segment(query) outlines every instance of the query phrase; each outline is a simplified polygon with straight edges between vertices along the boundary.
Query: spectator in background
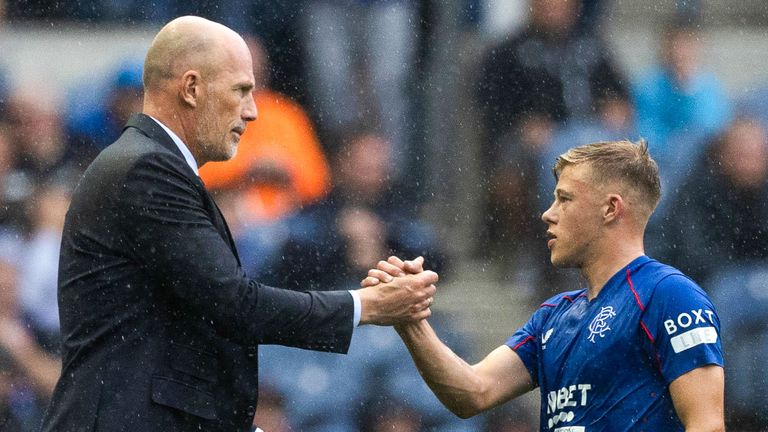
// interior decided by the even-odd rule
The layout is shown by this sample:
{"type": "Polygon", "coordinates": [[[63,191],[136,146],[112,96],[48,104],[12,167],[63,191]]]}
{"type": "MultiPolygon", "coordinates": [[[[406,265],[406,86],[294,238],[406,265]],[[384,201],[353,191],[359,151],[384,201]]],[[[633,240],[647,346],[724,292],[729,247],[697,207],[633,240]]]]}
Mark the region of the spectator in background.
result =
{"type": "Polygon", "coordinates": [[[768,291],[764,288],[768,276],[768,152],[766,126],[751,118],[737,118],[715,143],[704,162],[700,163],[693,175],[683,187],[669,218],[691,218],[688,223],[669,224],[670,235],[664,239],[664,244],[673,246],[672,252],[682,266],[688,266],[706,277],[704,286],[711,294],[722,320],[721,336],[724,351],[728,354],[726,365],[726,419],[728,430],[748,432],[768,430],[768,415],[763,400],[768,373],[765,366],[765,359],[768,354],[768,291]]]}
{"type": "Polygon", "coordinates": [[[499,138],[500,152],[489,180],[490,184],[486,205],[485,236],[481,252],[486,257],[502,260],[504,276],[516,278],[519,286],[533,294],[532,287],[537,285],[540,270],[547,264],[545,247],[536,247],[542,237],[540,216],[539,193],[541,180],[538,176],[543,159],[543,155],[548,153],[547,148],[551,143],[553,130],[547,119],[535,118],[523,123],[518,131],[509,133],[499,138]],[[512,270],[506,267],[513,266],[512,270]]]}
{"type": "Polygon", "coordinates": [[[29,20],[33,19],[77,21],[93,23],[105,21],[122,24],[140,24],[145,22],[160,24],[178,15],[179,5],[185,3],[179,0],[156,0],[149,2],[142,0],[89,0],[67,1],[37,0],[6,0],[8,5],[8,18],[13,19],[29,20]]]}
{"type": "Polygon", "coordinates": [[[102,150],[117,139],[129,117],[132,113],[141,111],[143,90],[142,75],[142,63],[137,61],[126,61],[118,67],[104,89],[89,82],[72,94],[76,95],[70,100],[69,115],[66,126],[68,139],[67,148],[70,157],[77,160],[84,167],[102,150]]]}
{"type": "Polygon", "coordinates": [[[734,102],[734,109],[733,107],[734,116],[742,116],[752,118],[760,122],[764,128],[768,128],[768,82],[757,83],[755,87],[749,88],[739,95],[734,102]]]}
{"type": "Polygon", "coordinates": [[[328,197],[304,210],[291,221],[290,237],[282,254],[283,258],[271,276],[276,279],[273,283],[286,283],[290,286],[299,286],[309,289],[324,287],[344,287],[357,286],[359,271],[365,272],[383,256],[398,253],[408,256],[425,255],[436,268],[443,262],[444,255],[437,243],[432,227],[417,218],[418,209],[411,205],[399,205],[393,183],[392,144],[384,137],[368,130],[349,134],[336,157],[334,174],[335,184],[328,197]]]}
{"type": "Polygon", "coordinates": [[[29,178],[21,173],[18,168],[18,157],[13,143],[14,134],[9,124],[0,122],[0,245],[6,250],[10,248],[12,243],[18,243],[20,234],[26,224],[23,203],[32,191],[32,184],[29,178]]]}
{"type": "Polygon", "coordinates": [[[25,383],[19,383],[19,374],[13,366],[12,361],[4,353],[0,352],[0,430],[7,432],[22,432],[31,431],[28,418],[24,411],[20,412],[16,407],[16,401],[20,385],[25,383]]]}
{"type": "Polygon", "coordinates": [[[56,106],[49,104],[30,89],[22,89],[14,92],[9,100],[8,115],[12,141],[16,155],[16,165],[33,183],[67,165],[71,160],[71,156],[67,154],[66,135],[62,119],[56,106]]]}
{"type": "MultiPolygon", "coordinates": [[[[4,122],[6,120],[7,112],[7,107],[9,95],[9,89],[6,71],[0,65],[0,122],[4,122]]],[[[0,15],[0,26],[2,26],[2,21],[3,17],[0,15]]],[[[0,0],[0,4],[2,4],[3,0],[0,0]]],[[[0,9],[2,9],[1,5],[0,9]]]]}
{"type": "Polygon", "coordinates": [[[59,321],[57,297],[57,283],[60,246],[64,220],[69,205],[71,192],[74,182],[72,174],[61,172],[44,182],[28,202],[31,224],[31,231],[20,254],[18,286],[21,311],[30,330],[48,352],[59,352],[59,321]]]}
{"type": "Polygon", "coordinates": [[[646,139],[663,172],[680,168],[670,165],[669,161],[679,161],[675,154],[682,153],[688,155],[679,163],[686,163],[692,155],[700,155],[702,151],[702,141],[686,141],[692,144],[683,149],[675,148],[683,144],[678,136],[691,134],[703,138],[716,134],[725,127],[729,119],[729,104],[719,79],[712,73],[705,70],[701,63],[702,35],[697,26],[689,20],[678,19],[668,24],[661,36],[661,63],[650,70],[633,88],[639,133],[646,139]]]}
{"type": "Polygon", "coordinates": [[[375,397],[370,400],[366,401],[359,422],[359,430],[367,432],[420,432],[424,430],[420,413],[409,407],[401,402],[388,398],[379,398],[375,397]]]}
{"type": "Polygon", "coordinates": [[[603,24],[605,12],[607,2],[603,0],[582,0],[582,10],[577,25],[578,32],[595,34],[599,33],[599,27],[603,24]]]}
{"type": "Polygon", "coordinates": [[[664,253],[675,266],[698,280],[706,280],[714,271],[724,266],[756,259],[768,259],[768,179],[768,141],[764,127],[750,119],[741,118],[734,121],[711,145],[707,157],[703,159],[680,189],[671,206],[669,219],[664,228],[664,244],[667,249],[664,253]]]}
{"type": "Polygon", "coordinates": [[[20,314],[17,296],[17,273],[14,265],[4,257],[0,259],[0,430],[7,431],[31,432],[39,430],[42,419],[42,410],[46,405],[60,373],[60,361],[48,355],[42,350],[26,327],[20,314]]]}
{"type": "Polygon", "coordinates": [[[304,55],[299,34],[299,19],[303,12],[306,0],[231,0],[232,7],[227,9],[218,2],[206,2],[222,15],[220,21],[242,34],[255,34],[261,40],[270,58],[270,66],[267,71],[269,77],[268,81],[273,89],[292,98],[305,106],[308,101],[305,76],[304,55]]]}
{"type": "Polygon", "coordinates": [[[545,129],[540,133],[550,133],[558,123],[573,118],[588,119],[595,115],[597,102],[607,95],[626,94],[623,78],[605,46],[598,38],[576,32],[575,26],[580,14],[581,0],[531,0],[531,20],[525,32],[490,49],[484,58],[477,94],[483,118],[485,167],[490,169],[500,153],[500,138],[511,131],[515,133],[528,129],[527,123],[534,123],[536,129],[545,129]]]}
{"type": "Polygon", "coordinates": [[[259,394],[259,402],[253,422],[254,429],[258,427],[267,432],[292,432],[293,430],[286,415],[284,396],[276,389],[269,385],[260,385],[259,394]]]}
{"type": "Polygon", "coordinates": [[[308,0],[304,8],[303,21],[303,39],[306,58],[309,89],[314,101],[314,108],[322,130],[336,137],[357,123],[378,124],[384,137],[392,144],[393,175],[398,178],[408,173],[407,169],[413,161],[409,160],[411,135],[413,130],[411,113],[412,103],[408,96],[408,90],[416,65],[416,52],[418,41],[418,6],[416,0],[308,0]]]}
{"type": "Polygon", "coordinates": [[[731,265],[719,266],[704,286],[712,295],[712,299],[722,319],[721,337],[724,351],[727,355],[725,370],[727,376],[725,405],[727,430],[741,432],[764,431],[768,430],[768,412],[765,408],[764,396],[768,373],[765,360],[768,356],[768,292],[765,287],[765,283],[768,278],[768,259],[735,262],[731,265]]]}

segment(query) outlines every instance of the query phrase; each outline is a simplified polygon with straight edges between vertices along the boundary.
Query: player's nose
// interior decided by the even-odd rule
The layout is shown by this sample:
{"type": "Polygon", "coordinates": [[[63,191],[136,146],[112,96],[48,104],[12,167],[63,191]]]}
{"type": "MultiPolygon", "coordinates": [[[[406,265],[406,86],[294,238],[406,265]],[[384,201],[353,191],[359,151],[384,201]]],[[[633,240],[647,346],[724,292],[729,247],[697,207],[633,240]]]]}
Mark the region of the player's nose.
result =
{"type": "Polygon", "coordinates": [[[548,224],[553,224],[555,223],[554,214],[553,205],[549,207],[546,211],[542,213],[541,217],[542,221],[548,224]]]}

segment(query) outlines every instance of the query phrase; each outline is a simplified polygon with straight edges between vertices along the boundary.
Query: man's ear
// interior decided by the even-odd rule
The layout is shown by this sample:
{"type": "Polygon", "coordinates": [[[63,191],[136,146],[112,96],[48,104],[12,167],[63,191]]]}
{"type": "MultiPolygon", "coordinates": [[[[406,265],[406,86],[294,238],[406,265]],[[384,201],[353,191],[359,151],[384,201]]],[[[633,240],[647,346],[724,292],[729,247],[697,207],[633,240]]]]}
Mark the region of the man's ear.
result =
{"type": "Polygon", "coordinates": [[[621,195],[615,194],[609,194],[606,198],[603,208],[602,216],[605,223],[610,223],[616,220],[621,217],[626,210],[626,204],[621,195]]]}
{"type": "Polygon", "coordinates": [[[182,87],[181,85],[180,95],[184,102],[193,108],[197,107],[201,91],[201,86],[202,84],[200,74],[194,70],[189,70],[182,75],[181,81],[182,87]]]}

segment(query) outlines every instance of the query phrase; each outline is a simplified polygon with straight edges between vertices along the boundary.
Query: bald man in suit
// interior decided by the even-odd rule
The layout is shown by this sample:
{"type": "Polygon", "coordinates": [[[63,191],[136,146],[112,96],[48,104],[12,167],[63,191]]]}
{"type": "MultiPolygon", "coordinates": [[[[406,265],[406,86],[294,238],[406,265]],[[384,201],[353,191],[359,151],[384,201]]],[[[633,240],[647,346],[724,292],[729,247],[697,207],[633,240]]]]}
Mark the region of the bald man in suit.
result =
{"type": "Polygon", "coordinates": [[[241,37],[227,27],[198,17],[180,17],[163,26],[149,48],[144,67],[144,111],[130,118],[120,138],[96,157],[76,189],[65,223],[59,274],[59,297],[62,337],[63,370],[42,428],[47,432],[102,431],[250,431],[257,399],[258,344],[276,344],[333,352],[347,352],[355,325],[365,324],[387,325],[423,319],[429,315],[437,274],[408,275],[383,285],[352,291],[299,292],[265,286],[245,276],[227,224],[196,173],[205,162],[231,159],[247,123],[258,116],[251,94],[254,84],[250,52],[241,37]]]}

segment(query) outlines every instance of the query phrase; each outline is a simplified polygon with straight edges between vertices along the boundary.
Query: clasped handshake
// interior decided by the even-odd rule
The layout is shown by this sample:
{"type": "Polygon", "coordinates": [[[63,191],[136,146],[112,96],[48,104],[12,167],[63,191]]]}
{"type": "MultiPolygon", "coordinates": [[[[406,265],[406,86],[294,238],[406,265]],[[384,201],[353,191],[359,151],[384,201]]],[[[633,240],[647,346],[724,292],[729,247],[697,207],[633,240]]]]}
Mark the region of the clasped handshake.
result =
{"type": "Polygon", "coordinates": [[[367,277],[361,281],[361,287],[358,291],[361,301],[362,307],[360,324],[395,325],[423,320],[431,315],[430,309],[436,289],[435,284],[438,280],[438,276],[435,272],[423,269],[424,261],[422,257],[405,261],[393,256],[384,261],[379,261],[376,268],[369,270],[367,277]]]}

